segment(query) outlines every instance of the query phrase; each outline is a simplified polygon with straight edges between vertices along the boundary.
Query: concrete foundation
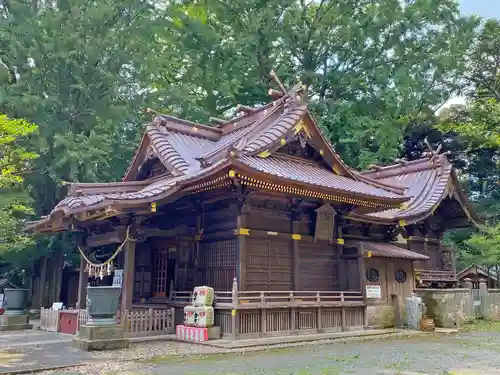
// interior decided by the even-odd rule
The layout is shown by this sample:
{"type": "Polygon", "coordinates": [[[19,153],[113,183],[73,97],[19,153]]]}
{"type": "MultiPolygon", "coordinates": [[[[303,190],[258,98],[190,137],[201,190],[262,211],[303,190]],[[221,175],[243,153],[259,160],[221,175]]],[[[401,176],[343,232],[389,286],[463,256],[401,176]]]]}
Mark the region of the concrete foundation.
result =
{"type": "Polygon", "coordinates": [[[108,350],[128,348],[129,344],[129,340],[123,337],[123,328],[119,325],[112,326],[81,326],[79,330],[79,336],[72,339],[73,346],[81,350],[88,351],[93,351],[108,350]]]}
{"type": "Polygon", "coordinates": [[[416,289],[415,294],[422,298],[424,304],[426,305],[428,317],[434,319],[436,327],[451,328],[455,328],[466,322],[470,321],[474,319],[474,310],[470,289],[416,289]]]}
{"type": "Polygon", "coordinates": [[[216,340],[221,338],[220,327],[221,326],[215,326],[207,328],[208,335],[208,339],[211,340],[216,340]]]}
{"type": "Polygon", "coordinates": [[[29,324],[29,315],[19,315],[15,316],[1,315],[0,318],[0,332],[7,331],[24,330],[28,330],[33,328],[33,324],[29,324]]]}
{"type": "Polygon", "coordinates": [[[368,305],[367,308],[368,323],[368,327],[379,328],[387,328],[395,326],[395,316],[394,307],[391,305],[368,305]]]}

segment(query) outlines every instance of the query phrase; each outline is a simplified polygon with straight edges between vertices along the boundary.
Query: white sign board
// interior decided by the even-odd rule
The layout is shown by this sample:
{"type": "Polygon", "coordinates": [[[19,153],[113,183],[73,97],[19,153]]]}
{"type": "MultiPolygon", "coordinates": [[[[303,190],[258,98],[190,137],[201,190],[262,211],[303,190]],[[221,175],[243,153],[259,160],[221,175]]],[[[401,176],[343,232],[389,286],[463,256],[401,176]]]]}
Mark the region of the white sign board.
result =
{"type": "Polygon", "coordinates": [[[380,299],[381,297],[381,286],[379,285],[366,285],[366,298],[375,299],[380,299]]]}
{"type": "Polygon", "coordinates": [[[123,276],[124,270],[122,270],[116,269],[114,272],[113,282],[113,286],[121,286],[123,283],[123,276]]]}
{"type": "Polygon", "coordinates": [[[2,292],[0,295],[0,308],[3,308],[4,299],[4,295],[2,292]]]}
{"type": "Polygon", "coordinates": [[[51,308],[53,310],[62,310],[63,306],[63,303],[61,302],[54,302],[51,308]]]}

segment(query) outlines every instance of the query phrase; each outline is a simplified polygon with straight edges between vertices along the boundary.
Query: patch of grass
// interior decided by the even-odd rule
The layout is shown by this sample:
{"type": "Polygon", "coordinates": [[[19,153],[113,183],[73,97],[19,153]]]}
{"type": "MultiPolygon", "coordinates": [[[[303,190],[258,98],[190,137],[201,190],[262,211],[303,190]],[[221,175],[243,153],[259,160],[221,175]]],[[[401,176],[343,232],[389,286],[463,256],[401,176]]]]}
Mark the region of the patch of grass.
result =
{"type": "Polygon", "coordinates": [[[476,321],[469,322],[461,326],[461,330],[465,331],[466,332],[500,332],[500,322],[493,321],[487,320],[474,320],[476,321]]]}
{"type": "Polygon", "coordinates": [[[339,368],[329,367],[325,368],[324,368],[320,371],[321,375],[340,375],[341,373],[339,368]]]}
{"type": "Polygon", "coordinates": [[[387,369],[400,370],[398,371],[404,370],[408,368],[408,363],[405,361],[397,361],[399,362],[395,362],[385,365],[384,367],[387,369]]]}
{"type": "Polygon", "coordinates": [[[360,355],[358,354],[354,354],[356,355],[350,355],[340,356],[334,355],[330,356],[326,356],[326,359],[331,361],[338,362],[346,363],[347,362],[352,362],[360,358],[360,355]]]}
{"type": "Polygon", "coordinates": [[[180,355],[174,355],[155,356],[141,361],[142,363],[151,364],[176,363],[195,363],[203,361],[214,360],[218,360],[222,359],[226,356],[230,355],[234,355],[237,353],[216,353],[212,354],[202,354],[180,355]]]}

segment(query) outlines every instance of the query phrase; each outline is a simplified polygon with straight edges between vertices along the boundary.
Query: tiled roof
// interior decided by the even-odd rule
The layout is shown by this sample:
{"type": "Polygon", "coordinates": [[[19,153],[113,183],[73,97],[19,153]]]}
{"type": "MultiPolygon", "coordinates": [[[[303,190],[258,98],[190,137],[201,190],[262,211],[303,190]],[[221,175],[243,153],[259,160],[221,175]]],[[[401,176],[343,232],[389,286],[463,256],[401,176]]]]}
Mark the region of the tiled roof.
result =
{"type": "Polygon", "coordinates": [[[399,195],[371,186],[363,182],[358,181],[354,181],[344,176],[340,176],[313,163],[300,160],[284,156],[271,156],[266,158],[262,158],[254,156],[241,156],[238,160],[253,169],[272,175],[290,180],[333,189],[349,193],[349,192],[370,197],[388,198],[397,199],[401,198],[399,195]]]}
{"type": "Polygon", "coordinates": [[[458,195],[463,210],[473,221],[477,221],[467,206],[467,199],[455,180],[453,167],[447,159],[446,155],[442,154],[409,162],[392,165],[362,172],[361,175],[384,183],[404,187],[404,196],[410,199],[402,207],[363,215],[355,212],[351,213],[351,217],[363,218],[363,216],[373,219],[379,219],[385,221],[392,221],[405,220],[408,224],[420,221],[434,212],[444,198],[458,195]]]}
{"type": "Polygon", "coordinates": [[[184,189],[191,189],[188,185],[199,179],[221,172],[221,168],[238,167],[308,185],[308,189],[318,186],[325,194],[361,199],[371,207],[395,207],[407,199],[393,189],[386,189],[380,184],[369,180],[347,168],[324,137],[309,113],[306,105],[298,100],[293,91],[272,103],[228,122],[216,128],[165,115],[157,115],[147,128],[123,182],[107,184],[80,184],[70,190],[70,194],[59,203],[44,222],[50,221],[53,213],[60,212],[67,216],[80,212],[100,209],[104,207],[148,203],[162,199],[184,189]],[[289,158],[276,156],[273,152],[287,143],[296,140],[299,133],[313,143],[330,169],[305,160],[293,160],[289,158]],[[152,157],[156,158],[166,167],[168,174],[154,181],[134,182],[142,165],[152,157]]]}
{"type": "Polygon", "coordinates": [[[94,206],[98,205],[106,201],[110,203],[120,201],[135,200],[146,199],[150,197],[157,196],[166,191],[177,183],[186,178],[183,175],[182,177],[163,179],[148,185],[142,189],[133,192],[92,194],[88,195],[73,196],[69,196],[65,198],[57,204],[53,211],[61,211],[69,213],[73,211],[77,211],[82,208],[94,206]]]}
{"type": "Polygon", "coordinates": [[[425,261],[431,259],[428,256],[421,254],[390,244],[386,243],[374,242],[362,242],[363,246],[364,256],[371,252],[371,256],[375,257],[379,257],[399,259],[403,259],[415,261],[425,261]]]}
{"type": "Polygon", "coordinates": [[[272,144],[282,139],[289,133],[305,114],[307,110],[307,106],[303,105],[300,105],[285,112],[275,123],[270,123],[258,134],[249,141],[245,146],[245,150],[247,153],[254,154],[265,150],[272,144]]]}

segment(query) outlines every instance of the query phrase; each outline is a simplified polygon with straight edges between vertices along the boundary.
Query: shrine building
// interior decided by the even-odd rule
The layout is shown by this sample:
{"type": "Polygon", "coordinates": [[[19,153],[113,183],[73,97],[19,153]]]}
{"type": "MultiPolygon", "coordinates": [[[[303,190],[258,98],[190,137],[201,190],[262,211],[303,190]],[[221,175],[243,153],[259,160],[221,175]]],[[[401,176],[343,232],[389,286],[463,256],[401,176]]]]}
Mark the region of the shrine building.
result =
{"type": "MultiPolygon", "coordinates": [[[[121,309],[176,307],[180,309],[187,304],[194,286],[207,285],[215,289],[215,320],[224,337],[235,338],[348,329],[393,325],[415,287],[449,287],[457,283],[454,250],[442,245],[443,232],[450,229],[477,224],[479,220],[471,211],[451,164],[440,150],[431,150],[424,158],[358,172],[346,165],[327,139],[309,111],[303,86],[296,86],[288,91],[280,84],[281,91],[270,90],[271,102],[258,108],[237,106],[238,116],[230,120],[213,119],[217,126],[208,126],[157,113],[146,127],[139,146],[122,181],[109,183],[71,183],[68,194],[45,218],[28,224],[28,229],[41,233],[70,231],[85,258],[99,261],[119,250],[114,261],[114,269],[124,269],[121,309]]],[[[78,297],[80,309],[85,306],[85,286],[89,277],[95,283],[106,282],[107,269],[85,268],[82,260],[78,297]]]]}

